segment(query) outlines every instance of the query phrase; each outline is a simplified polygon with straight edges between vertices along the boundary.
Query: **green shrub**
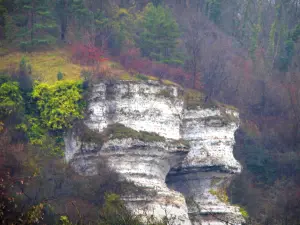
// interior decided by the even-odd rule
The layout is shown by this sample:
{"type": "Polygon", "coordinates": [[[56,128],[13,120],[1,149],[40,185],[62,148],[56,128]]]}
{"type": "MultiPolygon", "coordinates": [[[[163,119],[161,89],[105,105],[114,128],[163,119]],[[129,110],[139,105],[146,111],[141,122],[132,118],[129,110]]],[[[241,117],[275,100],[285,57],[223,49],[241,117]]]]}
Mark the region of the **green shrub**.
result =
{"type": "Polygon", "coordinates": [[[148,81],[149,79],[146,75],[142,74],[137,74],[136,77],[138,80],[148,81]]]}
{"type": "Polygon", "coordinates": [[[8,81],[9,82],[2,83],[0,86],[0,118],[3,118],[8,116],[12,114],[13,113],[17,112],[22,108],[23,100],[19,86],[20,85],[16,82],[8,81]]]}
{"type": "Polygon", "coordinates": [[[60,224],[63,225],[72,225],[72,224],[68,218],[67,216],[61,216],[60,219],[60,224]]]}
{"type": "Polygon", "coordinates": [[[45,141],[47,137],[47,129],[45,129],[42,125],[41,121],[37,118],[29,116],[27,116],[27,121],[29,125],[28,127],[27,134],[28,137],[31,143],[31,144],[38,145],[42,145],[45,141]]]}
{"type": "Polygon", "coordinates": [[[101,209],[100,214],[100,218],[101,218],[99,222],[100,225],[141,225],[145,224],[158,225],[163,225],[174,224],[169,219],[165,217],[160,221],[154,218],[154,216],[149,216],[146,218],[147,222],[142,222],[141,216],[137,216],[130,212],[126,207],[124,203],[121,199],[119,195],[115,194],[111,193],[113,194],[106,194],[105,197],[105,203],[103,208],[101,209]]]}
{"type": "Polygon", "coordinates": [[[82,93],[82,81],[57,81],[55,84],[51,85],[44,83],[36,84],[33,89],[32,96],[36,101],[38,110],[40,114],[41,120],[43,125],[50,130],[63,130],[72,127],[74,120],[83,118],[83,109],[84,107],[82,93]]]}
{"type": "Polygon", "coordinates": [[[20,63],[19,64],[19,72],[23,74],[31,74],[32,72],[32,68],[28,61],[28,60],[24,55],[21,59],[20,63]]]}
{"type": "Polygon", "coordinates": [[[240,206],[238,206],[239,208],[239,210],[242,216],[246,219],[250,218],[249,217],[249,215],[245,208],[244,208],[240,206]]]}
{"type": "Polygon", "coordinates": [[[63,80],[64,76],[64,75],[60,70],[57,74],[57,80],[59,81],[63,80]]]}

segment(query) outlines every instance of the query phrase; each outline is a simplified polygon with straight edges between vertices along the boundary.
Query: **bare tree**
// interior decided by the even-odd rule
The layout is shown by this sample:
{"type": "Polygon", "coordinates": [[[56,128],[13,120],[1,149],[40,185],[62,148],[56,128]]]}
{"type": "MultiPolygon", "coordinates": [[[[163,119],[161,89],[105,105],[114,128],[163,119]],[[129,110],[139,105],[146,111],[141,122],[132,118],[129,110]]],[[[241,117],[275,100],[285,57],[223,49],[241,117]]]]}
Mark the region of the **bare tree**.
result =
{"type": "Polygon", "coordinates": [[[222,34],[215,29],[209,21],[202,16],[198,15],[190,19],[188,27],[188,32],[185,44],[189,57],[187,61],[188,69],[192,72],[193,76],[193,82],[194,88],[201,75],[202,81],[208,90],[208,97],[216,96],[224,83],[229,77],[226,71],[226,60],[229,44],[228,39],[224,38],[222,34]]]}

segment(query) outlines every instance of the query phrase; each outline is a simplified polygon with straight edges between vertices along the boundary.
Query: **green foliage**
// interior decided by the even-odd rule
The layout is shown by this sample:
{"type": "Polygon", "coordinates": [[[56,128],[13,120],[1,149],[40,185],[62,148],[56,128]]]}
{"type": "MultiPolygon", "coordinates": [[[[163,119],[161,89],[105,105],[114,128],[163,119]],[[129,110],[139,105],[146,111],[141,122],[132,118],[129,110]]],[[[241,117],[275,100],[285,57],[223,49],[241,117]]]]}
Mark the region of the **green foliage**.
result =
{"type": "Polygon", "coordinates": [[[253,26],[252,31],[251,42],[249,51],[251,56],[254,61],[255,59],[255,52],[258,46],[259,36],[260,32],[261,34],[262,29],[260,24],[258,23],[253,26]]]}
{"type": "Polygon", "coordinates": [[[83,0],[76,0],[71,2],[71,11],[73,19],[77,22],[77,24],[79,27],[80,28],[83,26],[89,26],[92,24],[89,24],[91,17],[92,16],[90,11],[89,10],[85,5],[83,0]]]}
{"type": "Polygon", "coordinates": [[[129,138],[138,139],[142,141],[149,142],[160,142],[165,141],[165,138],[160,136],[159,135],[155,133],[151,133],[142,131],[139,132],[130,128],[123,126],[125,125],[119,124],[115,124],[110,126],[109,126],[106,131],[105,130],[107,136],[113,138],[111,139],[116,139],[129,138]]]}
{"type": "Polygon", "coordinates": [[[138,80],[146,81],[150,79],[145,75],[143,74],[137,74],[136,77],[138,80]]]}
{"type": "Polygon", "coordinates": [[[4,24],[5,16],[7,13],[7,9],[4,4],[4,0],[0,0],[0,26],[4,24]]]}
{"type": "Polygon", "coordinates": [[[248,219],[249,217],[249,215],[247,211],[244,207],[238,206],[239,207],[239,211],[244,218],[244,219],[248,219]]]}
{"type": "Polygon", "coordinates": [[[44,206],[41,202],[40,204],[30,207],[32,208],[27,212],[26,219],[26,223],[31,224],[38,223],[43,220],[44,211],[43,213],[44,206]]]}
{"type": "Polygon", "coordinates": [[[82,42],[86,44],[88,44],[93,40],[90,40],[84,36],[87,33],[91,33],[94,28],[94,22],[93,20],[94,16],[93,12],[88,9],[86,5],[84,0],[77,0],[73,1],[70,1],[68,9],[68,11],[61,11],[60,7],[63,5],[63,8],[66,8],[65,3],[60,3],[60,4],[57,8],[60,13],[61,21],[61,26],[63,26],[66,33],[68,27],[71,22],[72,24],[72,32],[74,33],[72,38],[78,41],[82,42]]]}
{"type": "Polygon", "coordinates": [[[72,224],[69,220],[67,216],[61,216],[60,219],[60,225],[72,225],[72,224]]]}
{"type": "Polygon", "coordinates": [[[284,42],[284,47],[283,52],[282,50],[279,60],[278,64],[279,62],[278,68],[279,66],[280,71],[287,71],[290,64],[292,60],[294,53],[294,41],[291,39],[289,39],[284,42]]]}
{"type": "Polygon", "coordinates": [[[2,83],[0,86],[0,118],[4,118],[20,110],[22,107],[23,100],[19,86],[20,85],[16,82],[8,81],[9,82],[2,83]]]}
{"type": "Polygon", "coordinates": [[[5,74],[0,74],[0,85],[1,85],[6,82],[11,81],[11,77],[9,75],[5,74]]]}
{"type": "Polygon", "coordinates": [[[299,40],[300,32],[300,24],[297,24],[296,26],[292,31],[290,35],[292,40],[295,42],[297,42],[298,38],[299,40]]]}
{"type": "Polygon", "coordinates": [[[29,139],[31,144],[36,145],[41,145],[46,141],[47,137],[47,129],[42,126],[42,121],[38,118],[31,116],[27,116],[28,127],[27,131],[27,135],[29,139]]]}
{"type": "Polygon", "coordinates": [[[229,202],[229,198],[226,192],[226,190],[222,188],[223,189],[214,190],[216,189],[211,189],[209,190],[210,194],[214,195],[215,196],[222,202],[227,203],[229,202]]]}
{"type": "Polygon", "coordinates": [[[64,76],[64,75],[60,70],[57,74],[57,80],[59,81],[63,80],[64,76]]]}
{"type": "MultiPolygon", "coordinates": [[[[110,28],[110,36],[108,40],[108,45],[111,49],[111,54],[115,55],[119,54],[122,49],[123,45],[127,42],[133,42],[133,37],[135,30],[135,15],[126,9],[115,6],[114,6],[110,15],[111,16],[102,17],[103,25],[100,24],[100,28],[98,25],[99,30],[102,31],[108,28],[110,28]]],[[[98,13],[98,15],[102,15],[100,14],[98,13]]],[[[100,21],[96,20],[96,22],[100,21]]],[[[96,23],[97,24],[99,25],[99,23],[96,23]]]]}
{"type": "Polygon", "coordinates": [[[42,0],[38,1],[32,0],[18,0],[17,3],[17,12],[19,16],[14,19],[16,19],[15,23],[21,25],[18,33],[18,37],[20,37],[20,48],[25,51],[30,50],[34,48],[55,43],[56,40],[53,34],[56,32],[57,25],[54,17],[50,0],[42,0]]]}
{"type": "Polygon", "coordinates": [[[180,58],[178,57],[176,52],[177,40],[180,36],[178,24],[173,17],[169,9],[166,9],[160,5],[156,7],[150,2],[145,8],[143,14],[141,23],[143,31],[140,36],[139,45],[141,49],[143,56],[149,57],[150,59],[162,62],[171,63],[176,62],[176,63],[180,62],[180,58]]]}
{"type": "Polygon", "coordinates": [[[255,175],[255,179],[259,182],[263,182],[266,184],[272,184],[275,182],[276,178],[276,173],[278,173],[279,174],[282,169],[283,168],[277,168],[276,163],[269,151],[262,145],[258,143],[254,140],[248,136],[245,135],[245,137],[244,142],[242,146],[240,146],[241,152],[243,152],[245,160],[244,162],[246,167],[248,171],[255,175]]]}
{"type": "Polygon", "coordinates": [[[164,2],[164,0],[151,0],[151,1],[155,7],[156,7],[163,4],[164,2]]]}
{"type": "Polygon", "coordinates": [[[288,70],[288,68],[292,61],[294,55],[295,49],[295,44],[298,40],[300,35],[300,25],[299,23],[296,27],[289,32],[288,37],[284,42],[283,48],[280,55],[278,63],[279,63],[278,68],[281,70],[279,71],[287,72],[288,70]]]}
{"type": "Polygon", "coordinates": [[[142,224],[139,217],[133,215],[130,211],[126,209],[124,202],[121,200],[119,195],[113,194],[106,194],[105,197],[105,202],[104,206],[100,212],[100,219],[101,217],[100,225],[140,225],[142,224]]]}
{"type": "Polygon", "coordinates": [[[37,107],[40,113],[40,116],[43,124],[47,129],[55,131],[56,130],[63,130],[71,127],[74,120],[83,118],[83,113],[82,90],[82,82],[68,81],[57,81],[55,84],[51,85],[45,83],[35,84],[32,95],[37,102],[37,107]]]}
{"type": "Polygon", "coordinates": [[[9,43],[13,42],[16,38],[16,35],[17,29],[14,23],[13,17],[7,14],[5,14],[4,17],[5,21],[5,25],[4,29],[5,33],[5,37],[8,42],[9,43]]]}
{"type": "Polygon", "coordinates": [[[25,74],[31,74],[32,72],[32,68],[30,64],[29,63],[27,58],[23,56],[21,59],[19,66],[19,72],[25,74]]]}
{"type": "Polygon", "coordinates": [[[210,20],[214,21],[215,23],[219,23],[221,18],[221,0],[206,0],[206,14],[210,20]]]}
{"type": "Polygon", "coordinates": [[[159,134],[140,131],[140,132],[127,127],[121,124],[116,123],[118,124],[109,125],[101,134],[98,132],[92,130],[87,127],[83,124],[79,123],[78,125],[77,123],[77,131],[79,136],[80,134],[81,140],[82,142],[93,143],[102,144],[105,140],[110,139],[122,139],[127,138],[138,139],[145,142],[164,142],[165,138],[158,135],[159,134]]]}
{"type": "Polygon", "coordinates": [[[271,29],[269,35],[268,51],[268,53],[269,57],[273,57],[275,49],[275,35],[277,27],[277,21],[274,21],[272,24],[271,29]]]}

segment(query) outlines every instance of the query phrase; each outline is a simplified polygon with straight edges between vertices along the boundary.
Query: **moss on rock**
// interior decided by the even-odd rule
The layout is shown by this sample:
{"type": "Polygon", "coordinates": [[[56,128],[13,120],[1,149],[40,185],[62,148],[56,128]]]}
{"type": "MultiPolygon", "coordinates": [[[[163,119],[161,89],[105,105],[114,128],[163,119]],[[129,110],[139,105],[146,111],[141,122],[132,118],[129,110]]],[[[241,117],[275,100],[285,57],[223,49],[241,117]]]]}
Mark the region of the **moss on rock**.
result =
{"type": "Polygon", "coordinates": [[[117,123],[115,124],[109,125],[104,131],[100,133],[97,131],[92,130],[85,125],[84,123],[80,123],[80,124],[81,125],[77,124],[76,129],[77,134],[80,136],[82,142],[89,143],[102,144],[110,139],[123,139],[128,138],[137,139],[146,142],[164,142],[165,138],[155,133],[152,133],[141,131],[140,132],[133,129],[127,127],[122,124],[117,123]]]}
{"type": "Polygon", "coordinates": [[[107,136],[111,139],[118,139],[129,138],[138,139],[145,142],[160,142],[165,141],[165,138],[158,135],[159,134],[140,131],[140,132],[133,129],[127,127],[121,124],[117,123],[116,124],[110,125],[106,128],[104,132],[106,136],[107,136]]]}
{"type": "Polygon", "coordinates": [[[229,203],[229,198],[226,192],[226,189],[221,188],[219,189],[210,189],[210,191],[209,191],[211,195],[216,196],[220,201],[225,203],[229,203]]]}

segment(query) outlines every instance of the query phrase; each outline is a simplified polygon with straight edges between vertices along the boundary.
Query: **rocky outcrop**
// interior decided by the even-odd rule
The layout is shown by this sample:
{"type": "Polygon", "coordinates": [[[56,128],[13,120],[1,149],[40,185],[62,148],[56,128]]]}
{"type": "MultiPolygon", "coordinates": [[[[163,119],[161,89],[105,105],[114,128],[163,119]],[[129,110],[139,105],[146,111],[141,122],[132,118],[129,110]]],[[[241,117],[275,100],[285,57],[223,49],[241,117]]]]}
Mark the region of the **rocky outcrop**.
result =
{"type": "Polygon", "coordinates": [[[130,209],[139,214],[155,215],[158,219],[167,216],[174,219],[175,224],[226,224],[222,221],[229,220],[237,224],[241,223],[242,219],[237,207],[230,206],[224,194],[224,190],[230,181],[232,174],[240,172],[241,168],[233,156],[234,133],[238,126],[238,112],[215,105],[207,109],[201,106],[188,110],[185,104],[183,91],[178,87],[170,85],[163,85],[156,81],[116,81],[114,82],[103,82],[94,86],[90,97],[88,109],[90,114],[84,121],[85,126],[94,133],[101,134],[110,126],[114,124],[121,124],[128,128],[124,130],[115,130],[118,135],[110,135],[103,141],[93,139],[85,140],[76,132],[70,132],[65,139],[66,147],[66,159],[78,173],[85,175],[94,175],[97,171],[97,163],[105,159],[110,167],[120,174],[123,178],[145,189],[148,194],[131,196],[122,196],[130,209]]]}
{"type": "Polygon", "coordinates": [[[235,224],[240,224],[244,221],[240,215],[238,207],[230,206],[228,200],[226,189],[230,182],[232,174],[241,172],[241,166],[235,159],[232,152],[234,143],[234,135],[235,131],[238,127],[238,113],[232,110],[224,109],[202,109],[199,107],[194,110],[185,110],[183,122],[181,130],[183,138],[189,141],[191,148],[189,153],[180,166],[171,170],[167,179],[169,186],[182,193],[186,196],[190,217],[194,224],[210,225],[227,224],[223,221],[229,221],[235,224]],[[201,223],[196,222],[201,220],[201,223]]]}
{"type": "Polygon", "coordinates": [[[101,83],[94,86],[89,103],[89,109],[91,112],[90,118],[86,122],[90,129],[101,131],[110,124],[119,123],[136,130],[141,130],[156,133],[167,138],[176,139],[180,139],[180,127],[183,108],[183,99],[179,97],[182,94],[178,88],[174,86],[169,86],[161,85],[155,81],[142,82],[122,81],[111,83],[101,83]]]}

